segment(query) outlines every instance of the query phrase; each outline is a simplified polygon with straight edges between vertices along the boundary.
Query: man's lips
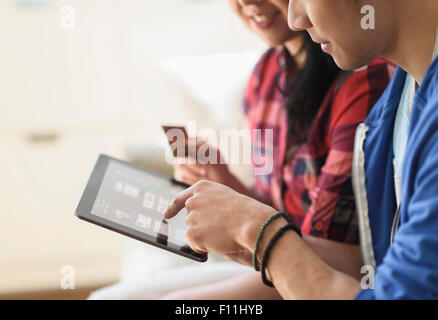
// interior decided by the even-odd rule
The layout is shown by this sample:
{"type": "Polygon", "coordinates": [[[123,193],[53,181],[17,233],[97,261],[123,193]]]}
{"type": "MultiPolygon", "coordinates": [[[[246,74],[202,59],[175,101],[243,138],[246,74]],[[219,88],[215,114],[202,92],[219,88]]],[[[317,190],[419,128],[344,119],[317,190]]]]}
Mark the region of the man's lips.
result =
{"type": "Polygon", "coordinates": [[[332,47],[331,43],[329,42],[322,42],[321,45],[322,52],[323,51],[327,53],[332,47]]]}
{"type": "Polygon", "coordinates": [[[316,43],[317,43],[321,45],[321,49],[325,52],[326,52],[331,49],[332,45],[329,41],[323,40],[315,37],[311,35],[312,40],[316,43]]]}

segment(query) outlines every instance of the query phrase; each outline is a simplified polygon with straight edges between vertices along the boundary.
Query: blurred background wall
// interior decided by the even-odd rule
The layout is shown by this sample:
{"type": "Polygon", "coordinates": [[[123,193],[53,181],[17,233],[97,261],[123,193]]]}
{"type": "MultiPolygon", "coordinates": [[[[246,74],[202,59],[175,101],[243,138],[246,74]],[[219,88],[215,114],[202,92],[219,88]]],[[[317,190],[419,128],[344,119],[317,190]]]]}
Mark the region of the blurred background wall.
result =
{"type": "Polygon", "coordinates": [[[159,128],[161,123],[184,123],[188,120],[199,120],[202,125],[217,128],[239,126],[241,119],[240,103],[246,78],[264,46],[256,37],[249,33],[231,12],[224,0],[0,0],[0,178],[1,209],[0,215],[0,297],[70,297],[83,295],[91,289],[117,281],[122,268],[128,239],[78,220],[72,214],[99,152],[138,162],[171,174],[170,168],[163,165],[165,142],[159,128]],[[76,292],[60,292],[61,267],[72,264],[76,271],[76,292]],[[65,8],[74,8],[74,29],[64,28],[65,8]]]}

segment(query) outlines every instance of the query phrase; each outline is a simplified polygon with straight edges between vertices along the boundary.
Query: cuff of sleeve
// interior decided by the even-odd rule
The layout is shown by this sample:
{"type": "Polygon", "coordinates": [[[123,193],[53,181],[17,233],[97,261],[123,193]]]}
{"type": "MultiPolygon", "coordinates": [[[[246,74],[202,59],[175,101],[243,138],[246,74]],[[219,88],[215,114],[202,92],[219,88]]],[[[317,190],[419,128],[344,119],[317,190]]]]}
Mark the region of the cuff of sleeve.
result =
{"type": "Polygon", "coordinates": [[[359,292],[355,298],[355,300],[375,300],[374,291],[375,290],[369,289],[364,289],[359,292]]]}

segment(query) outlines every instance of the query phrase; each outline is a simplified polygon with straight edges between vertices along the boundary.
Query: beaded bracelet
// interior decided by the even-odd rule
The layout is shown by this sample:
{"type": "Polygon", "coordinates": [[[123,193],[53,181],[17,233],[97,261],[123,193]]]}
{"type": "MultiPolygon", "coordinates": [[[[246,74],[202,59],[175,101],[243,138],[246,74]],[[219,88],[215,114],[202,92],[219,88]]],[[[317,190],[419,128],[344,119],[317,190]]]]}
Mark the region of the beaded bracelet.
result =
{"type": "Polygon", "coordinates": [[[291,223],[290,217],[287,213],[283,211],[279,211],[279,212],[274,213],[262,226],[256,239],[255,248],[253,256],[253,266],[256,271],[260,271],[260,267],[258,263],[257,258],[258,253],[261,240],[263,236],[264,232],[268,225],[278,218],[283,217],[288,221],[286,222],[291,223]]]}
{"type": "Polygon", "coordinates": [[[272,249],[275,244],[284,233],[288,230],[292,230],[296,232],[301,238],[302,236],[300,228],[293,224],[290,223],[280,228],[270,241],[263,255],[262,261],[261,264],[261,270],[262,280],[264,284],[270,287],[274,287],[273,283],[267,279],[266,274],[266,268],[270,253],[272,249]]]}

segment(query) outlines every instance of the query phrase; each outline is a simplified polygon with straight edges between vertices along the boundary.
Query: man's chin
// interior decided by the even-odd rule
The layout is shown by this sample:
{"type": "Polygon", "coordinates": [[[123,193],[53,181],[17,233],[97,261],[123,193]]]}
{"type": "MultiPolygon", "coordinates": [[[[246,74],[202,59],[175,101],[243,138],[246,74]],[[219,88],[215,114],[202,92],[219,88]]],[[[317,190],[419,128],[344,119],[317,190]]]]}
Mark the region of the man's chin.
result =
{"type": "Polygon", "coordinates": [[[333,57],[335,62],[339,68],[346,71],[359,69],[364,67],[368,65],[373,59],[362,59],[354,60],[342,58],[339,58],[335,56],[333,57]]]}

